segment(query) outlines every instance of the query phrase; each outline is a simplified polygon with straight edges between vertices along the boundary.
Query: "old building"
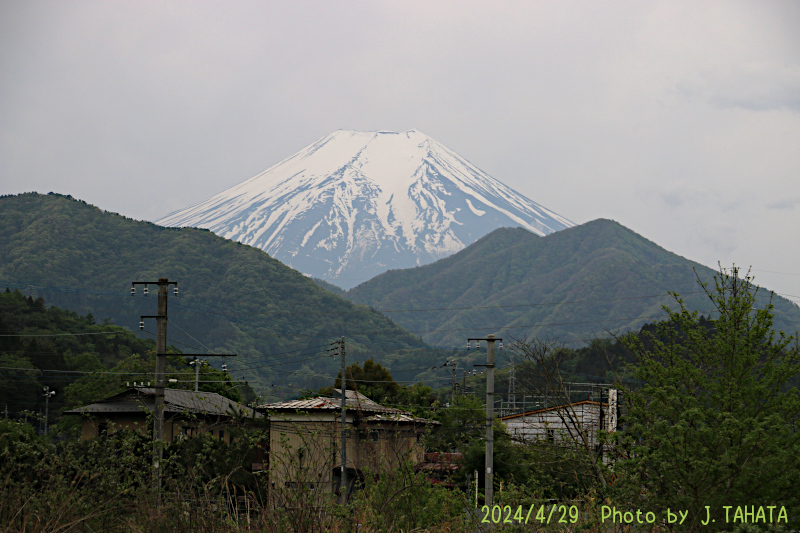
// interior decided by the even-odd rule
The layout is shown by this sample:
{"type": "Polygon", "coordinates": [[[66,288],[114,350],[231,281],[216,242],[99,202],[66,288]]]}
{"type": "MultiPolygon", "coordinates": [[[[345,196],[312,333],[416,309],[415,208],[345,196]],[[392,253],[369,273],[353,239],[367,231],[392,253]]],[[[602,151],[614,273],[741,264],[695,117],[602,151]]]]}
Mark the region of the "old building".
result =
{"type": "MultiPolygon", "coordinates": [[[[270,436],[267,471],[271,485],[276,488],[303,488],[327,493],[339,491],[342,465],[341,456],[341,391],[334,388],[335,397],[320,397],[267,404],[257,408],[269,418],[270,436]]],[[[406,461],[416,464],[424,460],[423,434],[439,422],[416,417],[405,411],[380,405],[360,393],[348,390],[345,395],[346,409],[345,431],[346,439],[346,465],[349,490],[367,475],[376,475],[394,468],[406,461]]]]}
{"type": "Polygon", "coordinates": [[[599,446],[599,430],[614,432],[617,428],[617,391],[611,388],[608,392],[609,402],[601,402],[586,400],[563,405],[549,407],[503,417],[500,419],[505,423],[507,431],[515,442],[525,443],[543,440],[564,445],[582,443],[584,438],[591,447],[599,446]]]}
{"type": "MultiPolygon", "coordinates": [[[[261,414],[250,408],[215,393],[191,391],[165,388],[164,425],[164,439],[169,442],[185,437],[207,432],[224,441],[230,442],[232,427],[240,422],[242,418],[255,419],[261,418],[261,414]]],[[[148,416],[154,411],[155,395],[155,388],[147,387],[133,387],[121,393],[92,404],[66,411],[63,414],[83,416],[81,435],[82,440],[93,438],[100,434],[125,430],[146,433],[150,428],[152,421],[148,422],[148,416]]]]}

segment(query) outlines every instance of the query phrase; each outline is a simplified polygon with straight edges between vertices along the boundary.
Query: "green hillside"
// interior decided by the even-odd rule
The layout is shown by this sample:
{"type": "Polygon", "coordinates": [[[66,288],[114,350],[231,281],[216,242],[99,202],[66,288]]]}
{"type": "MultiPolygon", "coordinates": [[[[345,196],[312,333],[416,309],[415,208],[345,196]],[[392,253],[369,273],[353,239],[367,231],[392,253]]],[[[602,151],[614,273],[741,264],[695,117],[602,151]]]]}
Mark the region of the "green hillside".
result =
{"type": "MultiPolygon", "coordinates": [[[[678,292],[690,307],[713,317],[713,306],[696,284],[695,269],[703,281],[713,281],[714,271],[670,252],[610,219],[594,221],[541,238],[521,228],[500,228],[460,252],[430,265],[410,269],[389,271],[349,291],[346,296],[355,302],[375,307],[431,344],[461,346],[467,337],[492,333],[515,338],[535,336],[557,339],[577,346],[608,329],[619,332],[639,329],[645,323],[664,318],[663,305],[675,306],[669,291],[678,292]]],[[[774,298],[776,328],[792,332],[800,327],[800,307],[778,296],[774,298]]],[[[768,291],[761,290],[760,305],[769,299],[768,291]]]]}
{"type": "Polygon", "coordinates": [[[208,231],[188,228],[170,229],[104,211],[70,197],[30,193],[0,198],[0,287],[23,290],[52,304],[135,330],[137,334],[150,339],[155,331],[154,320],[147,320],[144,333],[137,331],[140,315],[156,315],[156,287],[150,286],[150,297],[144,297],[140,286],[135,297],[130,296],[131,281],[155,281],[163,276],[179,283],[179,297],[169,296],[169,341],[185,353],[236,353],[240,356],[226,361],[234,376],[250,378],[259,394],[284,396],[300,389],[331,385],[339,362],[327,356],[332,341],[345,335],[349,360],[401,361],[412,369],[419,360],[428,363],[430,351],[423,342],[379,313],[328,292],[309,279],[257,249],[218,237],[208,231]]]}

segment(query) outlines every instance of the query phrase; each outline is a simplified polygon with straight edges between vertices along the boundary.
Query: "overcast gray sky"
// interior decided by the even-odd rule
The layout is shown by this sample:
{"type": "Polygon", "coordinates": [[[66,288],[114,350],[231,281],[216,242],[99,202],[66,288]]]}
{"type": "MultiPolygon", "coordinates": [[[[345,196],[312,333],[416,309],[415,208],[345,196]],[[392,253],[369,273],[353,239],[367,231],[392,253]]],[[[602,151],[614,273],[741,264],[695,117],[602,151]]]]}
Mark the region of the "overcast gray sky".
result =
{"type": "Polygon", "coordinates": [[[133,218],[153,220],[245,180],[336,129],[404,131],[415,128],[436,139],[519,192],[578,223],[602,217],[614,219],[668,249],[709,266],[752,265],[757,283],[800,299],[800,2],[671,1],[667,2],[469,2],[465,1],[327,2],[74,1],[0,0],[0,194],[56,191],[133,218]]]}

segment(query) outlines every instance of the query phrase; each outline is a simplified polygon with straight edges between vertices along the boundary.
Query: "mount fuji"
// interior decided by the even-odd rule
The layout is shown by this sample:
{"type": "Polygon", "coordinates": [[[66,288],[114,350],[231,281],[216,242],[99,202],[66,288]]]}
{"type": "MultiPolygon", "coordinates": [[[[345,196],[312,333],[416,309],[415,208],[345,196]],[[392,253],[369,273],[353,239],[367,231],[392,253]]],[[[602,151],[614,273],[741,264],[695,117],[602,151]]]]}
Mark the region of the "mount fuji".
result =
{"type": "Polygon", "coordinates": [[[570,221],[512,190],[438,142],[415,129],[400,133],[339,130],[326,136],[261,173],[210,198],[157,220],[157,224],[173,227],[188,226],[206,228],[219,235],[261,249],[296,270],[348,289],[388,270],[423,265],[451,255],[499,227],[522,227],[541,236],[575,225],[570,221]]]}

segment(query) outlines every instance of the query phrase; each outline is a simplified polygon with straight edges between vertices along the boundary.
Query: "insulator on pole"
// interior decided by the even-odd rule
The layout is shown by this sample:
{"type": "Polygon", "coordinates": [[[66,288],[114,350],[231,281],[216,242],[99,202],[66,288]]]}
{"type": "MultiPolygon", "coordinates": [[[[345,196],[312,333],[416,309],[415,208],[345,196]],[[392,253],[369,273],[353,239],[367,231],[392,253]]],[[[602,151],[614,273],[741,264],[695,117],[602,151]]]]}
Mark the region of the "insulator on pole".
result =
{"type": "Polygon", "coordinates": [[[174,296],[178,297],[178,288],[176,285],[174,288],[174,296]]]}
{"type": "Polygon", "coordinates": [[[131,288],[131,296],[135,296],[135,288],[133,285],[131,288]]]}
{"type": "Polygon", "coordinates": [[[140,320],[139,326],[140,330],[143,330],[144,328],[144,324],[143,319],[141,322],[140,320]]]}
{"type": "Polygon", "coordinates": [[[143,291],[144,296],[148,296],[148,291],[149,293],[148,287],[146,284],[143,291]]]}

